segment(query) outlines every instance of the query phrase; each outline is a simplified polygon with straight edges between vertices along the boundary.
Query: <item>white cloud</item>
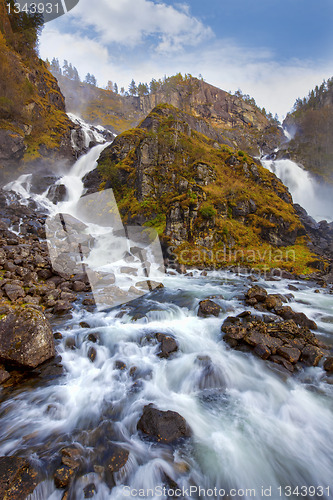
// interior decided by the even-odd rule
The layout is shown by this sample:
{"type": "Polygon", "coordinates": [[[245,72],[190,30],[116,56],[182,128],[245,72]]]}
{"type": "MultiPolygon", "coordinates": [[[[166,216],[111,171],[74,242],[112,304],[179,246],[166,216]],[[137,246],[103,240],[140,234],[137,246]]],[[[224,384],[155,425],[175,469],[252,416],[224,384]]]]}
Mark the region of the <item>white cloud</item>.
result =
{"type": "Polygon", "coordinates": [[[161,2],[157,4],[149,0],[100,0],[91,8],[87,0],[81,0],[79,6],[66,16],[66,25],[61,25],[65,18],[48,24],[42,33],[40,51],[43,58],[59,57],[60,61],[67,59],[77,67],[82,78],[89,72],[95,75],[100,85],[106,85],[108,80],[116,81],[119,87],[127,87],[132,78],[139,82],[174,74],[178,72],[203,75],[206,81],[227,91],[241,89],[255,98],[258,105],[273,113],[278,113],[282,117],[290,110],[296,98],[306,96],[308,91],[325,78],[331,77],[331,61],[320,62],[293,60],[278,63],[274,54],[264,48],[241,47],[232,39],[217,40],[213,35],[206,43],[201,39],[212,35],[211,30],[190,15],[188,8],[181,6],[178,10],[161,2]],[[55,28],[58,26],[68,32],[64,34],[55,28]],[[90,26],[94,27],[94,39],[91,31],[90,26]],[[85,35],[81,37],[82,29],[85,35]]]}
{"type": "Polygon", "coordinates": [[[178,8],[161,3],[156,3],[150,0],[100,0],[92,4],[90,0],[81,0],[78,6],[68,15],[75,19],[77,27],[93,28],[102,42],[107,44],[116,43],[134,47],[137,44],[143,43],[146,38],[153,35],[157,37],[156,50],[161,51],[177,50],[187,45],[195,45],[212,36],[213,32],[194,17],[190,15],[189,9],[183,5],[178,8]]]}

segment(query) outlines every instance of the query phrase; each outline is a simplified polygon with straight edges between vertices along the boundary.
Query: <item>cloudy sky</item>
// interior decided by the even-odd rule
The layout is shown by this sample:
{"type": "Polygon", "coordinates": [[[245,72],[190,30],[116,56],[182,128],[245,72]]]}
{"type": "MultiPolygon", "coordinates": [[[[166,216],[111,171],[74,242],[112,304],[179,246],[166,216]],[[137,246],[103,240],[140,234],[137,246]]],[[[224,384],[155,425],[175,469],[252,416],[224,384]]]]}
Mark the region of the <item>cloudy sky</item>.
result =
{"type": "Polygon", "coordinates": [[[78,6],[64,16],[45,25],[40,42],[40,52],[42,59],[58,57],[61,62],[66,59],[74,64],[83,78],[89,72],[96,76],[99,86],[105,86],[109,79],[127,88],[132,78],[144,82],[181,72],[197,76],[201,73],[206,81],[228,91],[240,89],[254,97],[257,103],[281,118],[289,111],[297,97],[302,97],[317,84],[333,75],[333,0],[188,0],[182,1],[156,0],[81,0],[78,6]]]}

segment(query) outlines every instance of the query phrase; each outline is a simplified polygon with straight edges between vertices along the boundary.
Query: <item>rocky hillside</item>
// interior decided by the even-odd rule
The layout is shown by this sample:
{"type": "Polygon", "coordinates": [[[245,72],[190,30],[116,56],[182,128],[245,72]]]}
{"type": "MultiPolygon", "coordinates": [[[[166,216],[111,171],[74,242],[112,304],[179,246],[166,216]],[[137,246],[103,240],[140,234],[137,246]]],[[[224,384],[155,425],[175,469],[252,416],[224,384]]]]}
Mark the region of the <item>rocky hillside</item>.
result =
{"type": "Polygon", "coordinates": [[[173,245],[175,253],[187,264],[211,264],[224,265],[239,262],[249,265],[276,267],[283,266],[298,272],[307,272],[311,255],[302,239],[306,232],[293,206],[289,192],[278,179],[244,151],[232,148],[223,142],[223,135],[208,127],[203,119],[198,119],[164,103],[156,107],[138,127],[119,135],[111,145],[101,155],[98,168],[86,176],[85,184],[89,192],[112,186],[125,224],[141,224],[156,228],[166,245],[173,245]],[[290,259],[290,249],[295,258],[290,259]]]}
{"type": "Polygon", "coordinates": [[[5,1],[0,0],[0,66],[1,70],[0,91],[0,163],[2,180],[6,180],[16,174],[18,166],[24,167],[24,164],[34,164],[44,158],[49,160],[70,159],[74,158],[71,146],[71,129],[76,128],[66,115],[64,98],[55,79],[37,55],[36,48],[40,20],[30,17],[25,14],[9,16],[5,1]]]}
{"type": "Polygon", "coordinates": [[[124,96],[83,83],[73,81],[57,74],[60,86],[66,98],[68,111],[77,112],[89,123],[101,124],[117,133],[121,132],[138,125],[153,108],[160,104],[169,104],[198,118],[202,118],[209,126],[214,128],[223,138],[224,143],[228,144],[232,147],[243,149],[250,154],[257,156],[262,151],[269,153],[285,140],[284,136],[276,124],[269,120],[257,106],[245,101],[242,97],[230,94],[203,81],[189,76],[183,77],[179,75],[169,78],[152,92],[146,95],[136,97],[124,96]]]}
{"type": "Polygon", "coordinates": [[[307,98],[297,100],[294,107],[294,111],[287,116],[284,122],[284,126],[292,135],[292,140],[286,145],[283,152],[296,161],[304,165],[306,169],[328,181],[333,183],[333,77],[310,92],[307,98]]]}

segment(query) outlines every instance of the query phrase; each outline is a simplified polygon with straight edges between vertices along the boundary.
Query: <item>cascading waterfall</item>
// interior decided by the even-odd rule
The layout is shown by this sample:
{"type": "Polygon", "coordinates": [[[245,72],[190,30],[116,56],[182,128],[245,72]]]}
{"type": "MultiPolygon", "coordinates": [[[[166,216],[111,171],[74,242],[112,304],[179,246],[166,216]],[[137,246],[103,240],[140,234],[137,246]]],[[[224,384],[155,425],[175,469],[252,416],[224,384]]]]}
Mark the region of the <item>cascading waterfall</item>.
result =
{"type": "Polygon", "coordinates": [[[326,220],[330,222],[333,221],[333,189],[317,182],[315,178],[307,171],[302,168],[296,163],[288,159],[275,160],[267,159],[261,159],[262,165],[277,176],[289,190],[293,198],[294,203],[297,203],[307,210],[309,215],[313,217],[316,221],[326,220]]]}
{"type": "MultiPolygon", "coordinates": [[[[83,488],[93,482],[96,488],[95,500],[123,500],[129,492],[123,485],[138,490],[151,490],[165,482],[165,474],[185,490],[184,498],[222,498],[210,493],[211,489],[225,489],[227,498],[246,499],[262,499],[262,488],[271,488],[271,499],[299,499],[296,493],[289,495],[285,487],[323,487],[323,498],[328,500],[333,492],[333,428],[332,385],[326,384],[323,368],[311,368],[289,378],[265,362],[246,353],[230,350],[222,340],[221,325],[224,317],[241,313],[245,308],[239,297],[249,285],[246,277],[220,271],[210,272],[206,278],[195,270],[193,278],[181,275],[165,276],[162,281],[165,287],[124,306],[102,312],[89,312],[78,306],[70,318],[57,327],[64,337],[57,346],[66,375],[45,384],[35,384],[33,390],[18,387],[2,404],[0,416],[0,454],[14,454],[31,458],[45,472],[45,479],[31,496],[30,500],[60,500],[64,492],[55,489],[48,466],[63,447],[75,443],[80,444],[91,458],[86,467],[87,471],[74,485],[76,499],[84,498],[83,488]],[[159,410],[174,410],[186,419],[193,432],[190,442],[172,449],[164,445],[153,445],[141,437],[136,427],[144,406],[152,402],[159,410]],[[110,490],[105,481],[103,469],[97,467],[101,445],[96,437],[93,441],[96,429],[101,430],[104,443],[117,442],[131,453],[123,470],[114,474],[115,486],[110,490]],[[161,332],[173,335],[179,344],[179,352],[168,360],[157,357],[157,346],[145,340],[148,333],[161,332]],[[220,318],[197,318],[198,301],[211,296],[222,307],[220,318]],[[94,345],[97,355],[93,364],[86,355],[92,344],[88,334],[95,334],[99,340],[94,345]],[[66,338],[75,336],[76,350],[66,348],[66,338]],[[209,362],[208,376],[202,361],[209,362]],[[89,324],[90,328],[78,326],[83,321],[89,324]],[[200,494],[195,487],[200,487],[207,492],[200,494]],[[125,369],[116,367],[120,360],[125,369]]],[[[297,281],[293,308],[316,320],[320,335],[327,343],[332,342],[333,322],[330,296],[316,294],[310,283],[297,281]]],[[[82,193],[82,176],[95,167],[99,154],[106,145],[96,147],[78,161],[69,174],[58,181],[67,186],[68,200],[49,209],[55,213],[62,211],[80,217],[75,208],[82,193]]],[[[272,293],[289,293],[287,280],[259,283],[272,293]]],[[[157,492],[148,498],[167,498],[157,492]]],[[[107,252],[107,246],[101,245],[97,251],[107,252]]],[[[18,185],[12,184],[11,188],[20,191],[18,185]]],[[[302,498],[315,498],[310,494],[302,498]]]]}

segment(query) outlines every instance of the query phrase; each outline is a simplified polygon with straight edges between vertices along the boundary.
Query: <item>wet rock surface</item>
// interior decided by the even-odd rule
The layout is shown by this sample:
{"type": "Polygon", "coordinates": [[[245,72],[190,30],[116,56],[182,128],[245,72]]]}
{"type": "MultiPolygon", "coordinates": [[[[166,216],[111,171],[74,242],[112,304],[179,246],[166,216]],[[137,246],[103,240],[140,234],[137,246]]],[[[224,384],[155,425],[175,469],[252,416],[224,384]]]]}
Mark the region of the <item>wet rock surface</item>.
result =
{"type": "Polygon", "coordinates": [[[223,335],[223,339],[230,347],[240,350],[246,348],[262,359],[271,361],[275,363],[283,365],[288,371],[293,372],[295,368],[302,365],[309,366],[317,366],[322,357],[326,354],[327,356],[328,347],[318,340],[315,335],[311,332],[308,326],[298,326],[293,319],[284,320],[271,318],[273,321],[266,322],[250,313],[246,315],[242,314],[237,317],[229,316],[224,322],[221,328],[223,335]]]}
{"type": "Polygon", "coordinates": [[[150,438],[159,442],[168,444],[177,442],[179,439],[186,438],[191,436],[191,431],[183,417],[177,413],[172,411],[162,411],[155,408],[151,405],[149,405],[144,407],[142,415],[137,425],[137,429],[150,438]]]}
{"type": "Polygon", "coordinates": [[[18,310],[13,310],[6,314],[0,322],[0,358],[3,362],[13,364],[25,368],[35,368],[55,355],[54,341],[51,326],[43,314],[32,306],[28,306],[18,310]]]}
{"type": "Polygon", "coordinates": [[[26,459],[15,457],[0,457],[0,497],[4,500],[25,500],[35,489],[38,483],[38,473],[30,464],[26,459]]]}

